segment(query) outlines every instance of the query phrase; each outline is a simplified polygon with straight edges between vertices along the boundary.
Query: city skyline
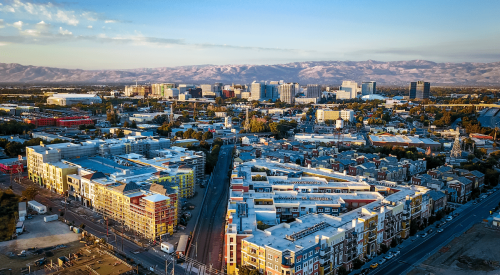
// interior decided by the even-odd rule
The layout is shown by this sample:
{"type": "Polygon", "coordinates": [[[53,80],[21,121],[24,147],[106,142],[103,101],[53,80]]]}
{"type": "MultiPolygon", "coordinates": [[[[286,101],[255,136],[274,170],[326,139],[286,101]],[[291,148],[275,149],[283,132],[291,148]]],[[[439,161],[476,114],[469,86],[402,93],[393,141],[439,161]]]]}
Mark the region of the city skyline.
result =
{"type": "Polygon", "coordinates": [[[88,69],[126,69],[211,64],[217,65],[232,64],[279,64],[292,62],[334,60],[372,60],[389,61],[423,59],[439,62],[494,62],[499,60],[500,55],[493,45],[498,45],[498,18],[493,15],[500,6],[499,2],[489,2],[479,5],[463,1],[450,5],[443,1],[439,2],[423,1],[415,3],[357,1],[352,3],[328,2],[320,1],[311,3],[302,1],[283,2],[266,2],[236,3],[221,1],[216,3],[194,2],[173,2],[149,1],[140,5],[133,1],[110,2],[105,5],[98,1],[72,2],[58,2],[11,0],[0,4],[0,45],[2,62],[28,65],[88,69]]]}

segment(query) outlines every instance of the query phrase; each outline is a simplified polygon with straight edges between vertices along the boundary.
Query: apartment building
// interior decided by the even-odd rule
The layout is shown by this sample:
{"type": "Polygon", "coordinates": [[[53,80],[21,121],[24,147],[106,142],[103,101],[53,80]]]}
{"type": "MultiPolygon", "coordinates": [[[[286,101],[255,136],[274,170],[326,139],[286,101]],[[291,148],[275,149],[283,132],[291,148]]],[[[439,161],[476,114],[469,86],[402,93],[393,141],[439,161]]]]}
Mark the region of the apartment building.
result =
{"type": "Polygon", "coordinates": [[[105,217],[115,220],[146,238],[153,240],[166,234],[172,235],[174,227],[177,225],[177,214],[178,202],[177,193],[168,194],[168,196],[156,193],[151,191],[157,189],[156,184],[151,185],[150,190],[143,190],[136,184],[132,182],[124,184],[116,183],[109,185],[100,184],[96,179],[95,189],[94,210],[105,217]]]}
{"type": "MultiPolygon", "coordinates": [[[[316,169],[317,177],[304,177],[299,169],[293,171],[294,165],[266,161],[256,160],[239,165],[232,173],[227,216],[224,257],[229,274],[237,274],[239,265],[257,269],[265,274],[335,274],[340,266],[352,271],[352,261],[357,258],[368,258],[376,256],[381,244],[390,244],[394,238],[408,238],[411,223],[422,223],[429,213],[429,202],[428,189],[423,187],[407,187],[384,181],[376,182],[332,182],[333,177],[327,176],[328,169],[316,169]],[[282,218],[286,208],[294,221],[289,223],[282,218]],[[339,204],[339,212],[333,211],[333,204],[339,204]],[[348,185],[354,186],[349,190],[348,185]]],[[[347,175],[345,179],[354,179],[347,175]]],[[[337,174],[330,170],[330,175],[337,174]]]]}

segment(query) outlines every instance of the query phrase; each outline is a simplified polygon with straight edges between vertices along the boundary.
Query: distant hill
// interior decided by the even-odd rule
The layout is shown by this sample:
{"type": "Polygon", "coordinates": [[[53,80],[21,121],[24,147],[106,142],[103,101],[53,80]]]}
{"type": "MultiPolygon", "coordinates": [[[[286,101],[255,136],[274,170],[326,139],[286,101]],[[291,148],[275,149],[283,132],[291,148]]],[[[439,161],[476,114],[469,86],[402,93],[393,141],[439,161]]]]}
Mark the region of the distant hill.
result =
{"type": "Polygon", "coordinates": [[[283,80],[287,82],[298,82],[302,84],[340,84],[342,80],[373,81],[383,85],[406,85],[409,81],[423,80],[431,82],[431,85],[458,85],[477,86],[500,85],[500,62],[490,63],[437,63],[423,60],[383,62],[369,60],[357,62],[351,61],[334,61],[300,62],[271,65],[214,65],[148,68],[121,70],[89,70],[67,69],[0,63],[0,82],[5,83],[119,83],[153,82],[211,83],[215,82],[230,83],[249,83],[255,80],[283,80]]]}

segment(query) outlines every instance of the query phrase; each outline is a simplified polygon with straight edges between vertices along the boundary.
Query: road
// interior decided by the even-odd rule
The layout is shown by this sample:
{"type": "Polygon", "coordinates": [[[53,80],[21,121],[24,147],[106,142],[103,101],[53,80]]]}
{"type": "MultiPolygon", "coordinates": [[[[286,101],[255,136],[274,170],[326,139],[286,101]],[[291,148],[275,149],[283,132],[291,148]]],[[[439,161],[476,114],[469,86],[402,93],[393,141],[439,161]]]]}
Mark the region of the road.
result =
{"type": "Polygon", "coordinates": [[[209,183],[206,197],[200,215],[200,219],[193,239],[195,247],[190,250],[190,257],[215,269],[221,270],[222,266],[223,236],[226,209],[228,200],[228,173],[232,160],[232,151],[234,147],[231,145],[225,145],[221,147],[217,165],[214,170],[211,183],[209,183]]]}
{"type": "MultiPolygon", "coordinates": [[[[460,215],[441,227],[444,231],[439,234],[433,225],[428,228],[434,228],[434,232],[430,234],[425,238],[412,236],[410,239],[416,239],[408,244],[408,240],[405,241],[408,245],[402,250],[400,255],[388,261],[378,268],[369,273],[372,274],[403,274],[407,272],[416,265],[431,255],[435,253],[435,250],[439,249],[445,245],[454,238],[460,235],[471,226],[480,222],[489,215],[489,211],[496,206],[497,206],[500,200],[500,189],[476,205],[471,204],[460,213],[460,215]]],[[[379,260],[380,256],[371,262],[362,267],[367,268],[372,263],[379,260]]]]}

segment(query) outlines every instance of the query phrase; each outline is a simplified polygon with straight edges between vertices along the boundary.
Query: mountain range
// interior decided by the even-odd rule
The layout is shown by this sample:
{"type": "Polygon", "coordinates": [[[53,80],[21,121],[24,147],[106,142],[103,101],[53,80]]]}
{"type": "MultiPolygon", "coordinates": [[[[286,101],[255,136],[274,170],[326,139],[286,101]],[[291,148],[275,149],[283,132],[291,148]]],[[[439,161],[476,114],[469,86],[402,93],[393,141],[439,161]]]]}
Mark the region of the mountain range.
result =
{"type": "Polygon", "coordinates": [[[38,66],[29,66],[12,63],[0,63],[0,83],[75,83],[82,84],[105,83],[143,83],[147,82],[156,83],[162,82],[193,83],[197,84],[218,82],[227,83],[250,83],[255,80],[283,80],[287,82],[297,82],[303,84],[340,84],[343,80],[368,81],[376,81],[380,85],[406,85],[411,81],[423,80],[428,81],[433,85],[483,86],[500,85],[500,62],[488,63],[439,63],[422,60],[383,62],[369,60],[367,61],[318,61],[268,65],[212,65],[146,68],[123,70],[92,70],[68,69],[38,66]]]}

